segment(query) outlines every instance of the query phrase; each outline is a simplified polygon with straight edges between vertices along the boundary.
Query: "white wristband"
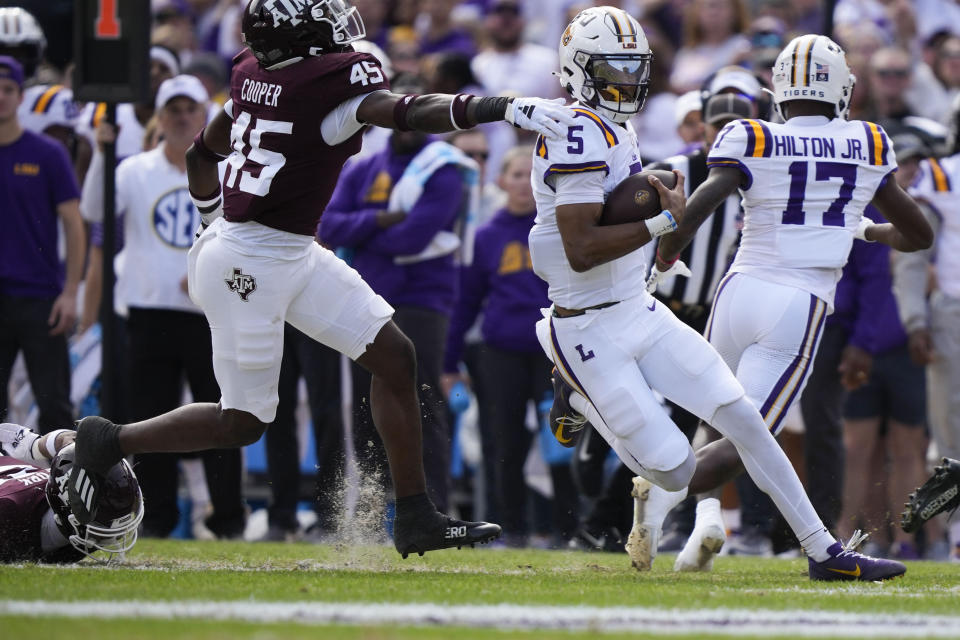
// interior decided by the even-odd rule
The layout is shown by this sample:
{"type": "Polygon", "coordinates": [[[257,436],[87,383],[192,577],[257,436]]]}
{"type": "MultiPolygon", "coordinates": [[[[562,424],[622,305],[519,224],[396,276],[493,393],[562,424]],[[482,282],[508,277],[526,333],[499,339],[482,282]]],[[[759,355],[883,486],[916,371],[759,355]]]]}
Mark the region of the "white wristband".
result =
{"type": "Polygon", "coordinates": [[[52,459],[56,456],[57,452],[55,444],[59,434],[72,431],[68,429],[58,429],[46,434],[46,450],[49,455],[49,458],[52,459]]]}
{"type": "Polygon", "coordinates": [[[645,221],[645,223],[652,238],[663,236],[676,230],[678,225],[672,213],[668,210],[663,210],[660,214],[645,221]]]}
{"type": "Polygon", "coordinates": [[[876,242],[873,240],[866,239],[866,231],[871,227],[875,226],[875,223],[866,216],[862,216],[854,233],[854,238],[862,240],[866,242],[876,242]]]}

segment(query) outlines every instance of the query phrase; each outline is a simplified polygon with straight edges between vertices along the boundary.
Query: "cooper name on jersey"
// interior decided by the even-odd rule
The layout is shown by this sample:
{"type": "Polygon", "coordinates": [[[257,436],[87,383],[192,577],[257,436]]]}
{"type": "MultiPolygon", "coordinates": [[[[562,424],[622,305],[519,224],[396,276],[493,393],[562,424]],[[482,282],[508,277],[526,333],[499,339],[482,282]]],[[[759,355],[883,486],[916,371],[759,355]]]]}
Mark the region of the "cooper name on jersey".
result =
{"type": "Polygon", "coordinates": [[[248,79],[244,79],[241,89],[241,100],[251,103],[261,104],[265,106],[278,107],[277,101],[282,89],[282,85],[264,82],[248,79]]]}

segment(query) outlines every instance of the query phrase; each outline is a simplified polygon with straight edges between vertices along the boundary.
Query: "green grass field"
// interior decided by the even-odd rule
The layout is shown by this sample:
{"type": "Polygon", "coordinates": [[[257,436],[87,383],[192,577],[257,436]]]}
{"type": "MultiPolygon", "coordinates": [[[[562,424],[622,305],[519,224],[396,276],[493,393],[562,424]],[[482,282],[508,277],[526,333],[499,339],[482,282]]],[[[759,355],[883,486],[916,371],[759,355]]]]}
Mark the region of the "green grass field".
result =
{"type": "Polygon", "coordinates": [[[818,637],[960,637],[960,565],[911,562],[905,578],[883,584],[813,583],[806,576],[806,561],[720,557],[710,574],[674,574],[670,555],[659,557],[653,571],[642,575],[631,569],[625,555],[483,549],[436,552],[404,561],[390,548],[143,540],[122,564],[107,567],[88,562],[72,567],[0,565],[0,638],[16,638],[29,633],[49,637],[92,638],[459,638],[589,638],[602,631],[604,638],[639,637],[631,632],[700,638],[709,633],[791,637],[812,634],[818,637]]]}

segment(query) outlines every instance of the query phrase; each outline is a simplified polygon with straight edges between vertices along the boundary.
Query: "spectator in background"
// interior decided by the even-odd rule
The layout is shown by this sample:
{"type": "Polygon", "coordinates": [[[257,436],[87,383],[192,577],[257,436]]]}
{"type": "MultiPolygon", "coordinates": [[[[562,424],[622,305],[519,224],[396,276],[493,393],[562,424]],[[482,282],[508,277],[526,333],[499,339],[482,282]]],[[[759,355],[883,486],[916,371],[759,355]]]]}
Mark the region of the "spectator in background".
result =
{"type": "Polygon", "coordinates": [[[0,196],[3,231],[0,235],[0,422],[8,410],[8,383],[17,353],[23,351],[31,386],[39,409],[39,432],[44,433],[70,425],[73,417],[70,395],[70,372],[67,338],[76,321],[77,291],[81,276],[85,250],[84,230],[79,210],[79,188],[67,153],[61,144],[40,134],[24,130],[19,122],[17,111],[23,99],[24,68],[12,57],[0,55],[0,196]],[[63,226],[66,243],[66,272],[58,259],[58,220],[63,226]]]}
{"type": "Polygon", "coordinates": [[[682,48],[677,51],[670,77],[670,86],[678,93],[699,89],[703,81],[712,73],[724,66],[740,63],[749,53],[750,43],[744,34],[748,27],[749,14],[743,0],[694,0],[687,6],[684,16],[685,37],[682,48]]]}
{"type": "Polygon", "coordinates": [[[388,41],[388,18],[392,3],[381,0],[353,0],[352,4],[363,18],[366,34],[365,38],[383,49],[387,49],[388,41]]]}
{"type": "Polygon", "coordinates": [[[473,129],[456,132],[447,137],[446,141],[462,151],[467,156],[479,165],[480,196],[475,223],[477,227],[481,226],[491,219],[497,211],[504,206],[505,195],[496,176],[488,179],[486,175],[491,153],[490,147],[485,127],[481,126],[473,129]]]}
{"type": "Polygon", "coordinates": [[[552,72],[558,65],[557,50],[524,41],[525,21],[523,17],[520,0],[492,0],[488,6],[484,24],[488,47],[474,57],[471,65],[474,75],[490,96],[509,93],[540,96],[547,98],[563,95],[558,82],[552,72]]]}
{"type": "Polygon", "coordinates": [[[151,38],[152,43],[162,44],[176,52],[181,60],[188,61],[193,53],[197,48],[197,43],[192,9],[186,0],[151,0],[152,21],[151,38]]]}
{"type": "Polygon", "coordinates": [[[315,489],[312,504],[317,519],[305,532],[309,540],[316,542],[329,541],[337,528],[339,487],[344,477],[344,453],[340,371],[340,353],[316,341],[289,324],[284,325],[284,350],[278,386],[279,401],[276,418],[266,431],[267,470],[272,498],[268,510],[268,529],[261,541],[294,541],[300,537],[297,512],[301,491],[300,453],[295,412],[298,404],[300,377],[305,379],[316,458],[315,489]]]}
{"type": "MultiPolygon", "coordinates": [[[[139,420],[180,407],[185,378],[195,402],[217,402],[221,394],[213,370],[210,328],[204,316],[186,293],[187,256],[201,218],[189,196],[184,154],[206,121],[208,96],[201,82],[194,76],[178,75],[161,83],[156,100],[157,121],[162,142],[154,149],[130,156],[118,165],[116,177],[116,213],[123,219],[125,267],[119,274],[116,287],[117,297],[128,309],[126,332],[128,340],[128,411],[131,420],[139,420]]],[[[213,513],[205,524],[215,535],[232,538],[242,535],[246,516],[241,494],[241,454],[237,448],[204,451],[202,455],[213,513]]],[[[182,456],[170,453],[136,454],[135,464],[149,508],[143,522],[144,536],[166,537],[174,530],[179,519],[177,462],[182,456]]],[[[103,211],[102,162],[91,172],[87,190],[83,193],[83,208],[88,215],[103,211]]],[[[204,505],[195,505],[193,524],[202,525],[204,505]]],[[[98,133],[106,140],[113,134],[107,129],[98,133]]],[[[100,300],[90,298],[89,303],[96,309],[100,300]]]]}
{"type": "Polygon", "coordinates": [[[896,47],[887,47],[877,50],[870,59],[869,74],[870,101],[867,105],[866,119],[877,122],[890,130],[891,134],[905,127],[909,127],[922,137],[927,146],[933,149],[941,147],[946,137],[946,128],[938,122],[919,116],[909,103],[907,90],[912,81],[913,62],[909,54],[904,50],[896,47]]]}
{"type": "MultiPolygon", "coordinates": [[[[784,35],[786,28],[782,21],[772,16],[764,16],[754,20],[751,24],[749,32],[751,47],[748,60],[750,70],[755,74],[761,77],[767,86],[772,86],[772,68],[779,53],[785,45],[784,35]]],[[[817,29],[811,29],[803,32],[817,32],[817,29]]]]}
{"type": "Polygon", "coordinates": [[[670,90],[668,78],[672,68],[675,51],[658,30],[644,28],[648,43],[652,51],[656,52],[650,71],[650,90],[643,107],[631,120],[637,135],[638,146],[642,159],[646,162],[662,160],[667,157],[679,153],[684,144],[675,129],[663,124],[673,121],[678,97],[670,90]]]}
{"type": "Polygon", "coordinates": [[[79,112],[71,89],[58,82],[47,83],[38,77],[38,69],[43,62],[47,43],[45,35],[40,25],[30,13],[18,7],[0,8],[0,55],[8,55],[16,59],[24,68],[25,83],[23,100],[18,111],[18,118],[22,127],[35,133],[43,133],[60,141],[66,149],[74,165],[78,182],[81,183],[90,163],[92,151],[90,144],[85,138],[77,135],[75,129],[79,112]]]}
{"type": "Polygon", "coordinates": [[[677,133],[684,145],[679,155],[690,153],[702,149],[705,138],[705,128],[702,116],[702,98],[699,91],[691,91],[679,97],[676,101],[674,113],[677,133]]]}
{"type": "MultiPolygon", "coordinates": [[[[320,238],[324,244],[352,250],[352,265],[369,285],[395,309],[394,321],[414,343],[417,359],[417,380],[423,414],[423,451],[428,495],[441,512],[448,507],[450,436],[445,400],[441,395],[440,381],[450,316],[457,296],[458,274],[454,254],[469,262],[472,245],[469,223],[478,166],[453,146],[416,131],[394,132],[387,150],[354,163],[344,170],[320,223],[320,238]]],[[[385,484],[387,467],[383,448],[370,414],[370,374],[357,365],[353,367],[354,417],[354,437],[361,466],[366,473],[380,473],[385,484]]],[[[421,79],[410,76],[399,76],[392,85],[397,93],[425,93],[421,79]]]]}
{"type": "Polygon", "coordinates": [[[459,4],[461,0],[423,0],[420,4],[421,16],[426,24],[420,33],[419,50],[421,55],[427,55],[439,53],[456,52],[471,57],[476,53],[476,46],[470,33],[453,22],[452,15],[454,8],[459,4]]]}
{"type": "MultiPolygon", "coordinates": [[[[470,58],[460,53],[448,53],[436,56],[429,76],[428,89],[433,92],[454,94],[467,93],[481,95],[486,93],[486,89],[480,86],[472,71],[470,58]]],[[[482,161],[474,158],[482,166],[481,181],[485,193],[490,190],[497,190],[495,184],[504,154],[517,144],[517,131],[512,127],[504,126],[500,123],[487,123],[479,126],[476,131],[470,131],[471,136],[482,135],[485,139],[483,144],[486,155],[482,161]]],[[[481,215],[494,212],[489,208],[481,206],[481,215]]],[[[477,225],[481,224],[483,220],[478,220],[477,225]]]]}
{"type": "MultiPolygon", "coordinates": [[[[838,466],[844,470],[842,515],[836,524],[839,537],[848,539],[861,524],[856,518],[868,511],[869,488],[873,485],[863,482],[870,474],[876,448],[881,448],[884,465],[881,475],[887,478],[886,494],[881,502],[881,536],[891,529],[894,545],[888,556],[903,559],[919,559],[919,554],[912,536],[890,522],[890,514],[898,513],[907,496],[925,478],[925,457],[928,441],[925,431],[926,417],[926,392],[924,367],[911,361],[907,336],[900,321],[893,291],[889,248],[879,243],[855,242],[844,276],[838,284],[835,314],[848,321],[848,337],[838,369],[844,387],[849,391],[843,411],[844,446],[847,453],[845,464],[838,466]]],[[[915,174],[920,160],[929,150],[917,135],[901,134],[891,137],[899,169],[894,178],[905,189],[915,174]]],[[[873,207],[867,207],[865,214],[877,223],[884,219],[873,207]]]]}
{"type": "MultiPolygon", "coordinates": [[[[457,381],[465,382],[458,367],[464,347],[464,335],[483,310],[482,332],[483,340],[476,373],[480,379],[487,422],[482,437],[492,439],[496,481],[494,490],[507,546],[526,547],[529,532],[524,467],[531,445],[536,443],[537,432],[531,433],[526,426],[528,403],[540,404],[551,391],[550,373],[552,366],[539,344],[534,328],[543,308],[549,306],[546,283],[533,273],[527,237],[537,215],[530,180],[533,148],[517,146],[506,155],[497,183],[507,195],[506,205],[477,231],[474,262],[462,270],[460,295],[454,310],[446,351],[443,386],[447,393],[457,381]]],[[[554,488],[553,533],[561,540],[571,537],[576,526],[577,499],[568,465],[549,465],[554,488]]]]}
{"type": "Polygon", "coordinates": [[[922,59],[917,61],[913,75],[913,81],[908,90],[907,100],[916,109],[919,114],[942,123],[947,123],[953,99],[960,93],[960,36],[942,32],[925,44],[922,59]]]}
{"type": "MultiPolygon", "coordinates": [[[[931,158],[921,162],[918,178],[910,192],[922,205],[935,232],[935,244],[931,249],[917,254],[898,254],[894,263],[894,289],[902,322],[908,334],[909,352],[915,364],[927,366],[927,396],[930,429],[939,456],[960,459],[960,319],[960,143],[957,138],[960,125],[960,97],[953,102],[950,119],[951,131],[947,156],[940,159],[931,158]]],[[[960,519],[955,516],[949,527],[949,541],[953,560],[960,560],[960,519]]]]}
{"type": "Polygon", "coordinates": [[[189,62],[184,68],[183,73],[195,76],[202,82],[210,98],[211,108],[218,109],[229,99],[229,76],[228,69],[221,58],[211,52],[198,52],[192,56],[189,62]]]}

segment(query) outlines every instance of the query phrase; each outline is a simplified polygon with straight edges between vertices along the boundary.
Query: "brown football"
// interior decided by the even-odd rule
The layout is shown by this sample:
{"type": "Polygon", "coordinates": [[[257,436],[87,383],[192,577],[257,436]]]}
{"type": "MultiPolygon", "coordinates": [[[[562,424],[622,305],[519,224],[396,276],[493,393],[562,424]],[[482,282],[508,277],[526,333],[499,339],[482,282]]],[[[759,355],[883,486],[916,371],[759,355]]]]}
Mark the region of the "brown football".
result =
{"type": "Polygon", "coordinates": [[[660,179],[666,187],[672,189],[676,184],[676,175],[672,171],[660,170],[646,170],[629,176],[619,183],[608,196],[604,205],[599,222],[600,225],[614,225],[635,222],[651,218],[661,213],[662,209],[658,192],[648,181],[648,177],[652,175],[660,179]]]}

